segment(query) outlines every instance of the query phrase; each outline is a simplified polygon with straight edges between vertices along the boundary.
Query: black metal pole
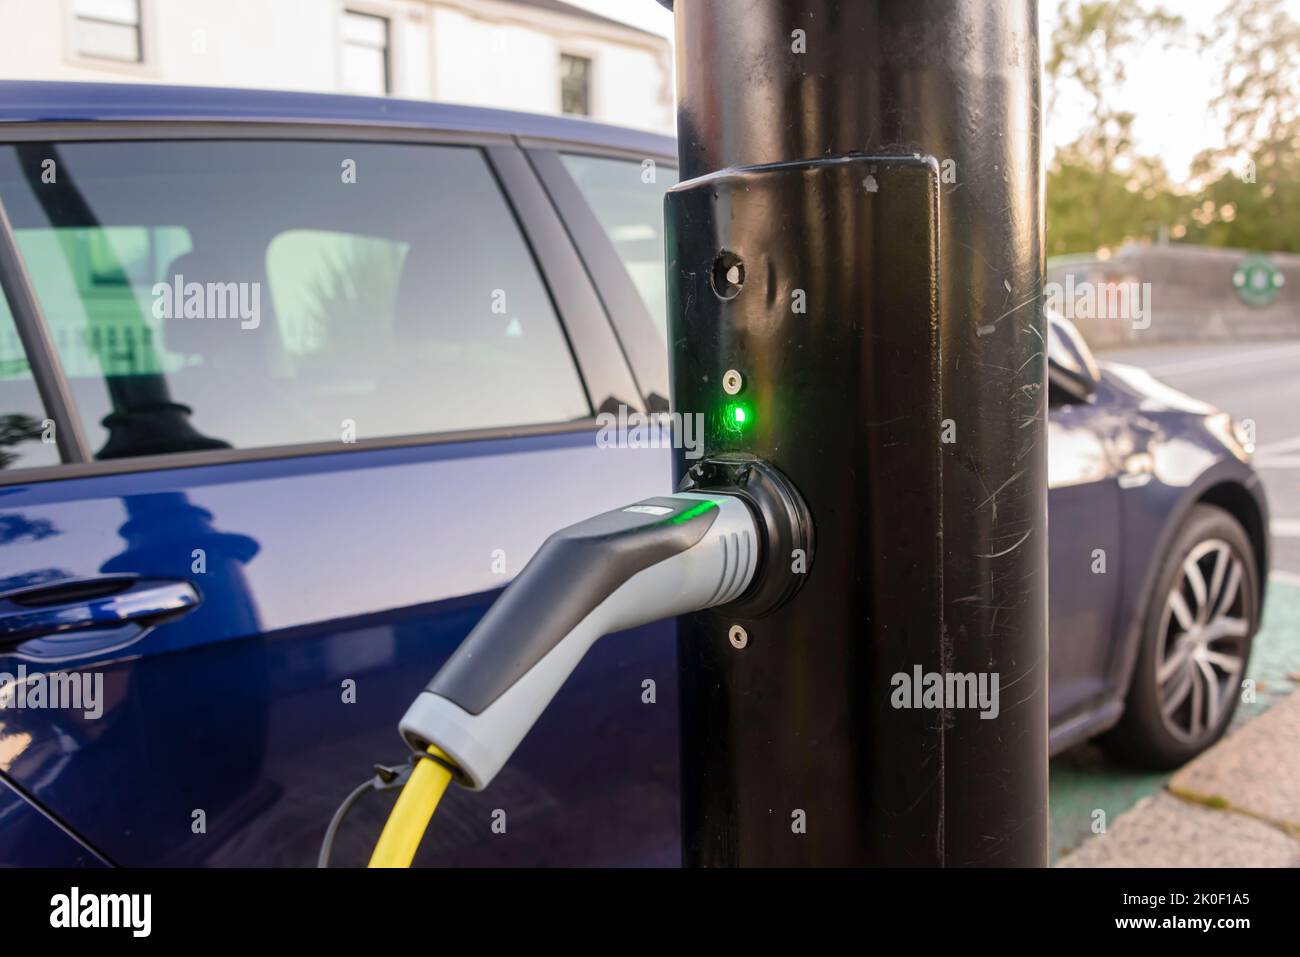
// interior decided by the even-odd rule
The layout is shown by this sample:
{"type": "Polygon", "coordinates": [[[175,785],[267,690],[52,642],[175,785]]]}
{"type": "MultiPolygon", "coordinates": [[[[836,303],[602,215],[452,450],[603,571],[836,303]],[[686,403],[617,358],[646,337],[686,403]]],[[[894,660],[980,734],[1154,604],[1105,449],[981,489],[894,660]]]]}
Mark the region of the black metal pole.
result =
{"type": "MultiPolygon", "coordinates": [[[[1042,250],[1037,10],[1035,0],[676,0],[681,185],[669,194],[667,213],[674,409],[707,414],[706,453],[764,457],[788,475],[809,504],[817,548],[803,590],[772,615],[744,620],[722,608],[679,621],[684,859],[688,865],[760,864],[1041,865],[1046,862],[1047,701],[1045,349],[1041,316],[1042,250]]],[[[679,478],[695,464],[679,454],[679,478]]]]}

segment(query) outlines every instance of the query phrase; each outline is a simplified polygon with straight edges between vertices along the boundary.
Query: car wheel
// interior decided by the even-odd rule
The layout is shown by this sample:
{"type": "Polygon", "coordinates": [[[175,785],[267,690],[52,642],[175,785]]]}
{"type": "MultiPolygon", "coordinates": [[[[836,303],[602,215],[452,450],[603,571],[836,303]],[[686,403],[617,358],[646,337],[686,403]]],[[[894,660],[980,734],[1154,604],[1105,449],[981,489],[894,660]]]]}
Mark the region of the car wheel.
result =
{"type": "Polygon", "coordinates": [[[1102,740],[1108,750],[1131,763],[1160,771],[1178,767],[1214,743],[1223,733],[1236,709],[1258,619],[1260,589],[1254,552],[1245,530],[1229,513],[1215,506],[1196,505],[1162,564],[1144,619],[1139,652],[1122,720],[1102,740]]]}

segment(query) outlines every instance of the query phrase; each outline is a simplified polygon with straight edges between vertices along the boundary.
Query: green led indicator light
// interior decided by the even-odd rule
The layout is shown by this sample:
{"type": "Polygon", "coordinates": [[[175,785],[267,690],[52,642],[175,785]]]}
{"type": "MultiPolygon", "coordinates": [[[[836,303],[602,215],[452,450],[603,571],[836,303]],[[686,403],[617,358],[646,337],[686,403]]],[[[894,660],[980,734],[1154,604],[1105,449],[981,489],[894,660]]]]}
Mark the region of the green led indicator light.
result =
{"type": "Polygon", "coordinates": [[[748,429],[752,423],[752,412],[745,404],[732,402],[726,405],[723,414],[722,425],[728,431],[737,433],[748,429]]]}

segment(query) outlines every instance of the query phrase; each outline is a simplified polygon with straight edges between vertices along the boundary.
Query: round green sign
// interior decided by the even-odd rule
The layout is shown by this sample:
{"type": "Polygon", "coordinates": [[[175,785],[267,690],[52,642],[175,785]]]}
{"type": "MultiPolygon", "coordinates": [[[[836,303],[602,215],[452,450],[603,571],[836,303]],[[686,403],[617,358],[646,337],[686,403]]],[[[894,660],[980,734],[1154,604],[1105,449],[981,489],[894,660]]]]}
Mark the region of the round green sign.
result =
{"type": "Polygon", "coordinates": [[[1257,307],[1267,306],[1276,300],[1284,283],[1284,276],[1278,267],[1265,255],[1252,255],[1244,258],[1238,266],[1233,275],[1232,280],[1239,297],[1249,305],[1257,307]]]}

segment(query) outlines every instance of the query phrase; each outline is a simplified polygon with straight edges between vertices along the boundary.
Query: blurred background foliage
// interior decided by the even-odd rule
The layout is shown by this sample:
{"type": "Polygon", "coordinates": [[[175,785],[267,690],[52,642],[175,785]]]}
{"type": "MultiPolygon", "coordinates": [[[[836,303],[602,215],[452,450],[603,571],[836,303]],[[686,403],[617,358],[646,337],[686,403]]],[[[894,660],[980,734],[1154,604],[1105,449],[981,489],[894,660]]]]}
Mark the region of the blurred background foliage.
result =
{"type": "Polygon", "coordinates": [[[1111,250],[1131,242],[1183,242],[1266,251],[1300,252],[1300,25],[1279,0],[1241,0],[1208,32],[1192,32],[1178,12],[1132,0],[1060,0],[1057,25],[1046,40],[1045,67],[1049,111],[1065,91],[1086,105],[1089,122],[1075,141],[1057,150],[1047,169],[1046,211],[1048,256],[1111,250]],[[1206,69],[1217,72],[1217,95],[1209,106],[1225,130],[1224,145],[1200,152],[1186,182],[1173,182],[1161,159],[1138,152],[1132,139],[1133,114],[1114,107],[1111,93],[1125,82],[1125,57],[1154,47],[1185,44],[1199,53],[1206,69]]]}

